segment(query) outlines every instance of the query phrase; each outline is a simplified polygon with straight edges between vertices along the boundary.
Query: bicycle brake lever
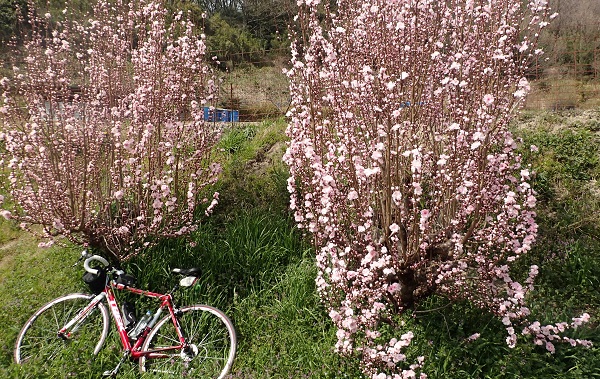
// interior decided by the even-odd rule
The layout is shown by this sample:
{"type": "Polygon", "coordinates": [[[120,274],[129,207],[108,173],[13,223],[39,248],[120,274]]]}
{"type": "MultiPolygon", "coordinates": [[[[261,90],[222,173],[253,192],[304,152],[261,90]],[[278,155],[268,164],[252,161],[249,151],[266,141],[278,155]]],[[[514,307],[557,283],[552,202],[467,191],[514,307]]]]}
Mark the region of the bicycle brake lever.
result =
{"type": "Polygon", "coordinates": [[[83,259],[83,257],[79,258],[72,266],[73,267],[77,266],[83,259]]]}
{"type": "Polygon", "coordinates": [[[87,250],[83,250],[81,253],[80,258],[71,266],[74,267],[78,265],[78,264],[88,256],[87,250]]]}

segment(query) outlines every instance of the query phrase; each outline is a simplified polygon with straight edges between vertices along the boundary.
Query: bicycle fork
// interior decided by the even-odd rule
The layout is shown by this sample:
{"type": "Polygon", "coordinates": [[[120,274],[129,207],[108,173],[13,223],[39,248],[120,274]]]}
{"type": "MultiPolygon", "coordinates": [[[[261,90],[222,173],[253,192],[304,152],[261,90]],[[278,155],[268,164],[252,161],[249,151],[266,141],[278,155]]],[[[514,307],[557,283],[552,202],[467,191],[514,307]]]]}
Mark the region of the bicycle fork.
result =
{"type": "Polygon", "coordinates": [[[65,341],[70,339],[72,335],[76,333],[83,324],[87,317],[93,310],[107,295],[103,292],[92,299],[92,301],[73,318],[62,328],[57,332],[57,336],[65,341]]]}

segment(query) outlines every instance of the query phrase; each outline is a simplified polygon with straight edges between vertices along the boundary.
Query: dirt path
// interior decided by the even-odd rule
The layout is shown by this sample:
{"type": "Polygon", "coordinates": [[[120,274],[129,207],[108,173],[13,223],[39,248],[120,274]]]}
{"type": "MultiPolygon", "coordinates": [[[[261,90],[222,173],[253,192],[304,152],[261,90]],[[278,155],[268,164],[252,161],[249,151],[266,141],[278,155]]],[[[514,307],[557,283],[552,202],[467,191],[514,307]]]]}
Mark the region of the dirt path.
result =
{"type": "Polygon", "coordinates": [[[18,241],[17,239],[12,239],[5,243],[0,246],[0,259],[0,270],[4,269],[7,266],[12,262],[14,254],[10,253],[3,253],[12,248],[16,245],[17,245],[18,241]]]}

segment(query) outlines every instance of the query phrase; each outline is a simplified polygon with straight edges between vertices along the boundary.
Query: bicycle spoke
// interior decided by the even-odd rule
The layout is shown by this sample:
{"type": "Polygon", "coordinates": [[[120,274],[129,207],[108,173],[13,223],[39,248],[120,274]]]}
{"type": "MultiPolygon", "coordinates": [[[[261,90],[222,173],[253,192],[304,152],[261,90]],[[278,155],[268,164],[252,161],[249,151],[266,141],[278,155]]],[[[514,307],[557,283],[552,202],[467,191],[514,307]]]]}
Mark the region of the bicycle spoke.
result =
{"type": "Polygon", "coordinates": [[[105,307],[93,309],[74,325],[72,329],[66,332],[67,337],[58,337],[58,331],[79,314],[91,300],[91,296],[79,294],[73,294],[54,300],[44,307],[33,316],[18,335],[15,351],[15,360],[19,363],[37,364],[43,367],[55,365],[62,365],[63,352],[68,352],[63,357],[70,360],[84,362],[96,351],[104,340],[108,326],[108,314],[105,307]]]}
{"type": "MultiPolygon", "coordinates": [[[[182,376],[191,375],[204,378],[222,378],[229,371],[235,350],[235,336],[230,322],[222,312],[206,306],[194,306],[182,310],[183,313],[179,321],[187,343],[186,347],[177,354],[155,359],[141,358],[140,365],[142,371],[156,372],[182,376]]],[[[150,350],[158,346],[165,347],[179,344],[176,330],[169,317],[163,319],[149,335],[143,350],[150,350]]]]}
{"type": "Polygon", "coordinates": [[[160,333],[156,336],[157,340],[162,341],[169,341],[163,344],[166,348],[166,346],[179,345],[180,343],[179,338],[175,337],[176,338],[168,336],[170,335],[160,333]]]}

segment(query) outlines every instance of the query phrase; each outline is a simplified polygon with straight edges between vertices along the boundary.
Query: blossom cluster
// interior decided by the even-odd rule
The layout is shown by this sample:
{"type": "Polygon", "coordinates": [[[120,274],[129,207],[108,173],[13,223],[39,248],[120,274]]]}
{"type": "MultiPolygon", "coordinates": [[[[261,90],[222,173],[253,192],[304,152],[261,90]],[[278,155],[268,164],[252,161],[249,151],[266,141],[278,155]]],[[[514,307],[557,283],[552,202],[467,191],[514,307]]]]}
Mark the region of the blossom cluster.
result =
{"type": "MultiPolygon", "coordinates": [[[[510,346],[516,337],[514,326],[529,322],[525,298],[538,271],[534,265],[522,285],[511,277],[511,264],[529,251],[536,238],[535,195],[529,183],[532,174],[515,151],[518,143],[507,128],[530,88],[525,75],[528,62],[542,51],[536,48],[536,38],[550,16],[546,0],[530,0],[525,8],[519,0],[469,0],[465,1],[409,0],[339,0],[334,9],[318,0],[301,0],[289,76],[292,99],[287,132],[291,140],[284,158],[291,170],[288,186],[297,225],[310,233],[317,249],[317,289],[338,329],[336,349],[341,353],[360,355],[365,373],[371,378],[415,378],[423,364],[422,356],[410,365],[404,352],[414,336],[395,321],[397,315],[434,292],[452,299],[465,299],[500,316],[507,326],[510,346]]],[[[536,335],[536,341],[547,341],[553,331],[536,335]]],[[[536,334],[530,327],[522,334],[536,334]]]]}
{"type": "Polygon", "coordinates": [[[4,216],[18,220],[23,228],[41,224],[48,244],[58,238],[66,237],[75,243],[88,245],[120,260],[137,253],[162,237],[186,235],[197,229],[197,216],[201,206],[209,213],[219,196],[207,194],[208,186],[217,181],[221,168],[210,157],[220,133],[220,125],[205,121],[203,108],[215,106],[216,82],[205,58],[206,48],[204,38],[185,14],[170,15],[161,1],[150,0],[118,1],[100,1],[96,3],[91,13],[81,23],[70,18],[70,7],[77,6],[68,0],[61,15],[39,14],[32,1],[29,8],[23,46],[15,49],[12,77],[1,79],[2,106],[0,110],[4,126],[2,160],[8,175],[8,188],[13,200],[4,204],[4,216]]]}

